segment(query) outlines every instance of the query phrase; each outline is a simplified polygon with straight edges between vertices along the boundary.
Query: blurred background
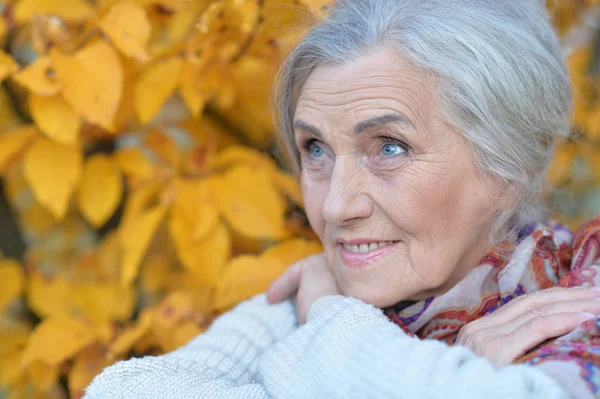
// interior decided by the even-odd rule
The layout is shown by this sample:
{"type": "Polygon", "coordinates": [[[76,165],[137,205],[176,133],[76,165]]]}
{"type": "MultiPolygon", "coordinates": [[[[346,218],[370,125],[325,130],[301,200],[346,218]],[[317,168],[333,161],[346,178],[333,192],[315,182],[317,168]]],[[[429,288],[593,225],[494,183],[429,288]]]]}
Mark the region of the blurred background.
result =
{"type": "MultiPolygon", "coordinates": [[[[214,318],[239,302],[261,292],[294,261],[320,251],[320,246],[307,224],[296,180],[277,162],[269,94],[278,67],[291,46],[310,26],[328,13],[325,0],[0,0],[0,178],[0,398],[79,398],[93,377],[108,365],[122,359],[171,351],[206,329],[214,318]]],[[[600,60],[600,0],[548,0],[547,4],[569,60],[576,101],[572,136],[560,143],[547,179],[550,188],[545,195],[554,217],[574,228],[600,211],[600,114],[598,83],[600,60]]]]}

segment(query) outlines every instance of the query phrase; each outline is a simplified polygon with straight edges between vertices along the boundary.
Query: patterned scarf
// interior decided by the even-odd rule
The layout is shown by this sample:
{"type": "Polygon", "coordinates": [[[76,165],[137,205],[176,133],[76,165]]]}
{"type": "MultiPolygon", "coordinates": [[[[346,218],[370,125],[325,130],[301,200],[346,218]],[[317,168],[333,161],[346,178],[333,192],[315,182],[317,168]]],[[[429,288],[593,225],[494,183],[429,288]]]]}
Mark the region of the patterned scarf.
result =
{"type": "MultiPolygon", "coordinates": [[[[442,340],[451,345],[455,343],[459,328],[470,322],[494,311],[518,296],[551,287],[600,286],[600,215],[581,226],[575,235],[566,227],[556,222],[551,222],[546,225],[532,223],[521,232],[516,244],[501,244],[487,254],[478,266],[471,270],[463,280],[445,294],[418,302],[401,302],[384,310],[386,315],[409,335],[424,339],[442,340]]],[[[514,362],[542,368],[569,389],[576,398],[600,397],[600,318],[586,322],[569,334],[544,342],[514,362]]]]}

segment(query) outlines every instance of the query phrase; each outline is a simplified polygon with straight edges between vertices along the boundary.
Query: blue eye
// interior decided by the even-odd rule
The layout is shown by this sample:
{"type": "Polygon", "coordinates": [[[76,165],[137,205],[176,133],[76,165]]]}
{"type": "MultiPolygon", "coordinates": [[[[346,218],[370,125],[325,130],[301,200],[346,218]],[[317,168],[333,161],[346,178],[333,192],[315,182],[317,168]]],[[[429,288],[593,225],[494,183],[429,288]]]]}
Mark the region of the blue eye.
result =
{"type": "Polygon", "coordinates": [[[319,158],[326,154],[325,153],[320,147],[313,143],[310,147],[309,150],[310,155],[314,157],[315,158],[319,158]]]}
{"type": "Polygon", "coordinates": [[[387,156],[393,156],[401,154],[405,152],[406,152],[406,150],[402,145],[394,144],[387,144],[382,147],[382,152],[381,150],[382,155],[387,156]]]}

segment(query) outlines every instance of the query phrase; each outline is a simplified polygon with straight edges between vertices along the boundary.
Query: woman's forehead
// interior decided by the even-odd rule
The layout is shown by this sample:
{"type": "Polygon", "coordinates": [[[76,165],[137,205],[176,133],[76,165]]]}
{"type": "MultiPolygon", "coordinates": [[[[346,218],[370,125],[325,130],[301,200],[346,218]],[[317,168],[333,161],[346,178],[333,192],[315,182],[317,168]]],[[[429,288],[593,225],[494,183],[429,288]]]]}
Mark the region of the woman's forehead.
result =
{"type": "Polygon", "coordinates": [[[413,127],[422,122],[431,106],[431,99],[423,74],[403,61],[396,54],[389,52],[381,52],[341,65],[333,65],[319,66],[311,73],[299,95],[294,120],[315,123],[328,123],[344,119],[353,124],[373,118],[401,115],[413,127]]]}

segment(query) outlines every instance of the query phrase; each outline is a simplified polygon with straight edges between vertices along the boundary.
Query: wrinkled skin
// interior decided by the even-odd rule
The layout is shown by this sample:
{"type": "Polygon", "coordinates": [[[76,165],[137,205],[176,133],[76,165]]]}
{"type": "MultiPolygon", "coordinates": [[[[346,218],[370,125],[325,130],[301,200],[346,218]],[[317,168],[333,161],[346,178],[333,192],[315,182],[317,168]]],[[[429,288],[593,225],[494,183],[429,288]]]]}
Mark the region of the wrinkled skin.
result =
{"type": "Polygon", "coordinates": [[[378,307],[385,307],[406,299],[418,300],[445,292],[463,278],[470,269],[476,266],[488,248],[488,240],[493,213],[510,203],[495,180],[481,173],[474,163],[470,145],[466,139],[442,120],[439,106],[432,95],[433,81],[393,52],[382,50],[344,65],[318,67],[311,74],[301,91],[295,114],[295,141],[301,155],[301,186],[309,222],[322,242],[329,265],[343,294],[353,296],[378,307]],[[400,241],[386,255],[363,267],[349,269],[340,256],[340,240],[400,241]],[[394,115],[394,120],[382,121],[365,125],[359,123],[384,115],[394,115]]]}

